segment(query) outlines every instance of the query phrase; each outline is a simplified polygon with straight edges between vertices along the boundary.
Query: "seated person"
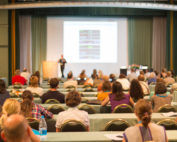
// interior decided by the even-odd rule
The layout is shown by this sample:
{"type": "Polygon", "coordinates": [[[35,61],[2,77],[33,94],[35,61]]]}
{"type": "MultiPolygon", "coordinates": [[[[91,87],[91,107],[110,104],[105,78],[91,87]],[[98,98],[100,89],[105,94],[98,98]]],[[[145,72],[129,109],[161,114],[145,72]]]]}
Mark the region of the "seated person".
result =
{"type": "Polygon", "coordinates": [[[53,114],[52,113],[48,111],[40,105],[39,104],[35,104],[33,101],[33,96],[31,92],[27,90],[23,92],[22,97],[23,101],[21,103],[21,113],[26,117],[31,117],[36,119],[40,119],[43,114],[45,117],[46,118],[52,118],[53,116],[53,114]]]}
{"type": "Polygon", "coordinates": [[[102,81],[97,87],[97,91],[99,91],[97,92],[102,91],[102,86],[104,81],[109,81],[109,77],[105,75],[104,75],[102,79],[102,81]]]}
{"type": "Polygon", "coordinates": [[[12,77],[12,84],[15,85],[13,84],[18,84],[25,85],[27,82],[25,78],[21,76],[20,75],[20,70],[16,70],[15,72],[15,76],[12,77]]]}
{"type": "Polygon", "coordinates": [[[0,106],[3,106],[4,103],[7,98],[10,98],[9,92],[6,90],[6,86],[4,80],[0,79],[0,106]]]}
{"type": "Polygon", "coordinates": [[[149,95],[150,94],[150,90],[148,85],[145,81],[144,75],[139,75],[138,78],[138,80],[142,88],[144,95],[149,95]]]}
{"type": "Polygon", "coordinates": [[[20,75],[25,78],[27,82],[28,82],[30,78],[30,74],[27,70],[27,68],[25,68],[24,67],[23,72],[22,71],[20,75]]]}
{"type": "Polygon", "coordinates": [[[121,83],[121,84],[123,88],[123,90],[129,90],[130,86],[130,83],[124,74],[120,74],[118,79],[116,81],[121,83]]]}
{"type": "Polygon", "coordinates": [[[137,77],[136,70],[133,68],[131,68],[131,73],[127,75],[127,79],[131,82],[133,79],[137,79],[137,77]]]}
{"type": "Polygon", "coordinates": [[[59,101],[60,103],[64,103],[64,98],[65,98],[64,94],[60,93],[57,89],[59,84],[59,80],[56,78],[52,78],[50,81],[50,90],[48,92],[44,93],[42,97],[41,96],[42,103],[45,103],[46,100],[51,99],[55,99],[59,101]]]}
{"type": "Polygon", "coordinates": [[[143,139],[143,142],[149,142],[147,141],[156,142],[168,142],[165,130],[163,127],[158,125],[154,123],[151,123],[151,119],[152,109],[151,104],[145,100],[141,99],[136,103],[135,108],[135,114],[137,118],[139,123],[134,126],[130,127],[126,129],[123,135],[124,137],[123,142],[141,142],[143,139]]]}
{"type": "Polygon", "coordinates": [[[115,107],[122,104],[126,104],[129,105],[134,106],[134,102],[132,98],[131,99],[130,95],[126,94],[123,93],[123,89],[121,84],[118,82],[114,82],[112,86],[112,93],[110,94],[109,95],[101,104],[101,106],[104,106],[110,102],[111,106],[111,110],[113,111],[115,107]]]}
{"type": "Polygon", "coordinates": [[[167,76],[164,80],[166,86],[167,86],[171,85],[175,83],[175,79],[173,78],[172,77],[171,71],[168,71],[167,74],[167,76]]]}
{"type": "Polygon", "coordinates": [[[94,81],[95,78],[98,78],[97,70],[95,69],[94,69],[92,74],[91,77],[94,81]]]}
{"type": "Polygon", "coordinates": [[[28,124],[28,123],[24,117],[21,115],[16,114],[12,115],[5,120],[4,125],[3,132],[2,130],[1,135],[4,140],[4,141],[9,142],[40,142],[40,139],[33,133],[31,128],[28,124]]]}
{"type": "Polygon", "coordinates": [[[167,74],[167,72],[166,68],[163,68],[160,75],[161,78],[166,78],[167,74]]]}
{"type": "Polygon", "coordinates": [[[107,99],[107,97],[111,92],[111,83],[108,81],[106,81],[103,83],[102,90],[103,91],[99,92],[98,91],[97,100],[103,101],[106,97],[107,99]]]}
{"type": "Polygon", "coordinates": [[[73,79],[73,75],[72,71],[70,71],[67,76],[67,81],[64,82],[64,86],[62,87],[67,88],[69,86],[75,86],[73,87],[77,88],[77,81],[73,79]]]}
{"type": "Polygon", "coordinates": [[[115,80],[116,82],[116,79],[115,74],[111,73],[109,76],[109,80],[112,84],[115,80]]]}
{"type": "Polygon", "coordinates": [[[85,82],[87,78],[87,76],[84,69],[83,71],[82,69],[82,71],[79,76],[78,81],[78,85],[84,85],[85,82]]]}
{"type": "Polygon", "coordinates": [[[68,93],[65,100],[66,101],[66,105],[69,107],[68,110],[64,111],[59,113],[56,120],[56,132],[59,132],[60,130],[61,125],[68,120],[74,120],[81,121],[89,130],[89,124],[88,113],[84,111],[78,109],[77,107],[80,103],[81,102],[81,98],[80,94],[76,91],[72,91],[68,93]]]}
{"type": "Polygon", "coordinates": [[[153,72],[151,72],[149,77],[148,80],[148,84],[150,85],[152,83],[156,83],[156,74],[153,72]]]}
{"type": "Polygon", "coordinates": [[[167,104],[171,105],[172,97],[173,96],[169,94],[168,96],[167,91],[165,84],[163,82],[159,82],[157,83],[156,84],[155,89],[155,93],[152,97],[151,100],[152,104],[154,107],[154,112],[157,112],[160,107],[165,105],[166,104],[167,104]]]}
{"type": "Polygon", "coordinates": [[[43,89],[44,88],[39,87],[38,78],[37,76],[31,76],[30,81],[30,86],[25,89],[30,91],[34,94],[39,94],[37,95],[42,96],[44,92],[43,89]]]}

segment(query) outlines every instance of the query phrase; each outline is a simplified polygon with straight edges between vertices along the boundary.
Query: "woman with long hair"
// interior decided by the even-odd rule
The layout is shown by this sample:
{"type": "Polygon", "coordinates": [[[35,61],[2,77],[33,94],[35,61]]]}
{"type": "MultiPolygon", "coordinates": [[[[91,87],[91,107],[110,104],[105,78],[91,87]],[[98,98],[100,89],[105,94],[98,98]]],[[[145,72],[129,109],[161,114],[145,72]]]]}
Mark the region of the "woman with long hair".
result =
{"type": "Polygon", "coordinates": [[[134,105],[134,101],[133,100],[130,96],[131,95],[125,94],[123,93],[123,89],[121,83],[117,82],[114,82],[112,86],[112,93],[110,94],[109,95],[101,104],[103,106],[104,106],[110,102],[111,106],[111,108],[112,112],[117,105],[126,104],[134,106],[132,105],[134,105]]]}
{"type": "Polygon", "coordinates": [[[138,80],[137,79],[133,79],[130,85],[130,88],[129,93],[132,98],[134,101],[135,102],[136,102],[140,99],[144,97],[144,94],[141,86],[138,80]]]}
{"type": "Polygon", "coordinates": [[[161,126],[156,125],[158,124],[151,123],[151,119],[152,109],[151,104],[147,101],[143,99],[139,99],[135,106],[135,114],[138,120],[138,124],[135,125],[135,126],[127,128],[125,131],[126,132],[122,135],[124,136],[123,142],[143,142],[147,141],[160,142],[166,142],[168,141],[166,135],[165,129],[161,126]]]}

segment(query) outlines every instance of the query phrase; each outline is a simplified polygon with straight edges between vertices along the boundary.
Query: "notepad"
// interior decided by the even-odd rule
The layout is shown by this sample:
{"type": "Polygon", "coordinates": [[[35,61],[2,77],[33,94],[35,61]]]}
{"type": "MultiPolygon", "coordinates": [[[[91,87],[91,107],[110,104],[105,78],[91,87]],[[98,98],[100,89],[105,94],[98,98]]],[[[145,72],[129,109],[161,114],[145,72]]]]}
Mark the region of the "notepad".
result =
{"type": "Polygon", "coordinates": [[[110,139],[112,140],[119,141],[123,140],[123,134],[106,134],[103,136],[105,136],[110,139]]]}

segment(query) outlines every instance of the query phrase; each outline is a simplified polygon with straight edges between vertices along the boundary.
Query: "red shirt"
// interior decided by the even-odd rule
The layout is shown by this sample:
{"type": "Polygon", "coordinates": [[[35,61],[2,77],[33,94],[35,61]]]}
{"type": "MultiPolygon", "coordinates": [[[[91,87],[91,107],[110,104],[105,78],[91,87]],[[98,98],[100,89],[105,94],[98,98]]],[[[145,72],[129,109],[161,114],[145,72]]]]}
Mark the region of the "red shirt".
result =
{"type": "Polygon", "coordinates": [[[12,77],[12,84],[15,84],[16,82],[22,84],[22,85],[26,84],[26,82],[25,78],[19,75],[16,75],[12,77]]]}

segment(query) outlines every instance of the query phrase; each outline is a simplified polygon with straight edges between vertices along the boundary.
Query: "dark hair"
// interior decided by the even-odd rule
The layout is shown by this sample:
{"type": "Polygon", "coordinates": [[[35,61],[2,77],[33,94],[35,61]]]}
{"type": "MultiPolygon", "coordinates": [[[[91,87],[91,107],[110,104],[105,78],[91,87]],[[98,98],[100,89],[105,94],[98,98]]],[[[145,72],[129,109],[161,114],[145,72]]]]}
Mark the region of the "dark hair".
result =
{"type": "Polygon", "coordinates": [[[71,107],[75,107],[79,105],[81,101],[81,97],[79,93],[76,91],[74,90],[70,92],[66,95],[66,97],[65,101],[67,106],[71,107]]]}
{"type": "Polygon", "coordinates": [[[67,76],[68,79],[70,79],[74,76],[73,75],[72,71],[70,71],[67,76]]]}
{"type": "Polygon", "coordinates": [[[111,91],[111,83],[108,81],[104,81],[102,88],[103,91],[111,91]]]}
{"type": "Polygon", "coordinates": [[[97,71],[98,70],[94,69],[92,75],[91,74],[92,79],[97,79],[98,78],[97,71]]]}
{"type": "Polygon", "coordinates": [[[125,98],[124,95],[122,86],[120,82],[114,82],[112,86],[112,93],[116,95],[115,100],[119,101],[120,100],[124,99],[125,98]]]}
{"type": "Polygon", "coordinates": [[[120,80],[121,78],[125,78],[127,77],[123,74],[120,74],[119,76],[120,80]]]}
{"type": "Polygon", "coordinates": [[[1,94],[5,93],[6,89],[5,81],[1,79],[0,80],[0,93],[3,93],[1,94]]]}
{"type": "Polygon", "coordinates": [[[166,89],[165,83],[161,82],[157,82],[155,88],[155,94],[163,94],[167,92],[167,87],[166,89]]]}
{"type": "Polygon", "coordinates": [[[130,89],[130,95],[134,100],[135,101],[136,101],[141,98],[143,98],[144,94],[141,86],[138,80],[137,79],[133,79],[131,82],[130,89]]]}
{"type": "Polygon", "coordinates": [[[144,75],[140,74],[138,77],[139,82],[140,81],[144,81],[145,79],[144,75]]]}
{"type": "Polygon", "coordinates": [[[25,90],[22,95],[23,102],[21,102],[21,113],[26,117],[31,117],[32,116],[31,111],[32,113],[33,102],[32,104],[33,99],[33,95],[32,95],[31,91],[27,90],[25,90]]]}
{"type": "Polygon", "coordinates": [[[57,87],[59,84],[59,80],[56,78],[52,78],[50,81],[50,88],[57,88],[57,87]]]}
{"type": "Polygon", "coordinates": [[[135,112],[139,118],[142,122],[143,126],[147,128],[147,127],[151,120],[152,108],[151,104],[146,100],[142,99],[138,100],[138,101],[135,106],[135,112]]]}

